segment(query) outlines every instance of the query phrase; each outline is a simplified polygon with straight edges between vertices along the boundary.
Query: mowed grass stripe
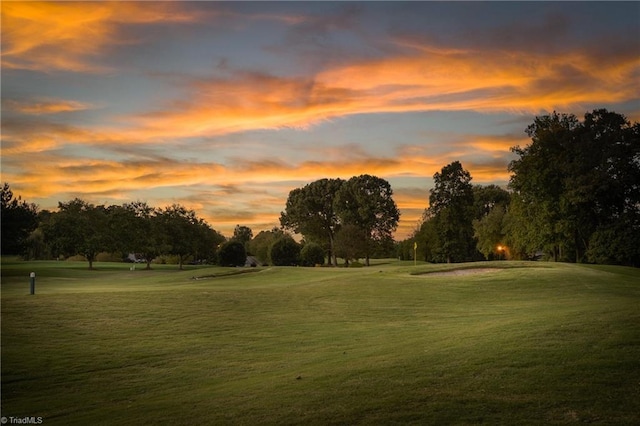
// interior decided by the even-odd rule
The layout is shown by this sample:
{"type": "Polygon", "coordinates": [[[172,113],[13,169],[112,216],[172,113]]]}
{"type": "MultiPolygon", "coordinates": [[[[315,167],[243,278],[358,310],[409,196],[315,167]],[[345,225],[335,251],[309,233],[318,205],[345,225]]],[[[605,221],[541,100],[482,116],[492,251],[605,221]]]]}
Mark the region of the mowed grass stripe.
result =
{"type": "Polygon", "coordinates": [[[476,275],[441,277],[410,274],[416,271],[442,270],[442,266],[389,263],[361,269],[302,268],[272,268],[253,273],[230,276],[224,268],[193,268],[183,272],[159,268],[155,271],[132,271],[101,264],[98,271],[66,270],[63,264],[46,265],[37,276],[44,292],[29,297],[27,285],[18,278],[35,265],[3,265],[2,300],[2,416],[43,416],[48,424],[194,424],[408,424],[532,424],[594,421],[609,424],[633,424],[639,421],[640,374],[637,367],[640,356],[640,281],[637,270],[611,267],[499,262],[483,265],[503,269],[476,275]],[[67,273],[82,284],[57,281],[67,273]]]}

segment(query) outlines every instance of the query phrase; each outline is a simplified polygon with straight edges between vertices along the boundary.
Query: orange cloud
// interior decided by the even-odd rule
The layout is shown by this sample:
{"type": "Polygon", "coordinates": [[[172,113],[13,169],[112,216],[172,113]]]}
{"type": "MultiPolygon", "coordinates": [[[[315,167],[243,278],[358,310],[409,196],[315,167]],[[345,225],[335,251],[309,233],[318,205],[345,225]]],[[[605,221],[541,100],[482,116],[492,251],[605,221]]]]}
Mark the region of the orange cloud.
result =
{"type": "Polygon", "coordinates": [[[2,67],[9,69],[22,69],[43,71],[47,72],[57,70],[84,72],[103,72],[108,69],[93,60],[110,45],[136,42],[123,38],[119,31],[119,24],[148,24],[158,22],[187,22],[195,20],[195,16],[182,11],[173,3],[156,3],[151,7],[144,3],[129,2],[2,2],[2,67]]]}
{"type": "Polygon", "coordinates": [[[481,152],[492,153],[501,157],[510,151],[510,148],[519,145],[525,145],[531,141],[523,134],[523,137],[519,137],[514,135],[481,135],[483,136],[466,135],[462,138],[466,141],[461,143],[465,146],[471,148],[477,152],[481,152]]]}
{"type": "MultiPolygon", "coordinates": [[[[296,77],[223,69],[224,76],[194,78],[182,86],[183,95],[132,117],[100,116],[99,125],[63,125],[59,114],[90,109],[92,105],[66,99],[5,100],[2,106],[22,115],[2,119],[2,153],[3,179],[16,186],[25,198],[64,200],[77,195],[95,201],[136,199],[137,194],[151,194],[159,205],[183,201],[200,212],[213,224],[275,224],[290,189],[322,177],[349,177],[367,172],[383,177],[424,177],[426,181],[446,164],[459,159],[471,173],[475,183],[506,182],[509,147],[528,143],[524,136],[443,135],[438,147],[411,141],[389,157],[372,157],[360,148],[337,152],[317,145],[306,151],[301,148],[294,163],[271,158],[233,159],[224,165],[213,161],[184,162],[139,154],[153,144],[161,148],[177,142],[187,147],[187,138],[217,136],[259,129],[308,128],[322,122],[356,114],[397,113],[412,111],[458,111],[536,113],[554,110],[583,110],[582,104],[625,102],[636,98],[640,88],[638,55],[600,55],[584,51],[558,53],[437,47],[426,43],[403,41],[398,51],[383,58],[354,60],[348,63],[328,61],[325,69],[315,75],[296,77]],[[96,148],[109,150],[114,146],[130,160],[87,159],[81,156],[96,148]],[[61,151],[75,155],[63,157],[61,151]]],[[[160,23],[186,23],[201,20],[201,12],[191,12],[178,2],[117,2],[2,2],[2,68],[9,69],[48,71],[109,72],[108,60],[112,47],[139,42],[130,27],[125,32],[122,27],[160,23]]],[[[410,231],[428,203],[428,194],[397,190],[396,201],[403,214],[398,236],[410,231]]],[[[295,26],[314,17],[293,15],[253,14],[248,19],[276,21],[295,26]]]]}
{"type": "Polygon", "coordinates": [[[3,165],[14,157],[48,151],[58,148],[66,144],[82,144],[92,140],[94,133],[81,128],[62,124],[54,123],[45,120],[34,118],[20,119],[2,118],[2,155],[3,165]]]}
{"type": "MultiPolygon", "coordinates": [[[[506,168],[509,147],[526,142],[509,135],[489,136],[465,135],[454,140],[443,140],[437,152],[422,144],[400,146],[392,157],[373,157],[358,149],[344,151],[337,155],[328,150],[320,157],[315,146],[308,152],[300,149],[299,154],[302,158],[323,158],[319,160],[303,159],[294,163],[266,158],[247,159],[243,158],[234,159],[228,164],[197,162],[190,163],[162,158],[155,158],[138,161],[125,160],[113,161],[79,158],[63,158],[47,152],[67,146],[92,145],[103,147],[114,143],[119,145],[129,138],[115,131],[113,135],[52,123],[12,122],[3,123],[3,173],[8,176],[15,175],[9,180],[25,179],[31,174],[40,174],[33,177],[32,182],[45,182],[54,194],[57,181],[61,190],[76,188],[81,192],[102,192],[117,188],[128,190],[142,187],[151,188],[178,185],[190,185],[208,182],[220,185],[238,185],[243,183],[306,182],[328,176],[346,178],[365,173],[388,177],[417,176],[431,176],[449,162],[470,157],[475,162],[468,167],[477,183],[508,179],[506,168]],[[35,170],[25,171],[20,164],[28,153],[30,161],[42,164],[35,170]]],[[[139,158],[134,145],[124,150],[133,158],[139,158]]]]}
{"type": "Polygon", "coordinates": [[[29,100],[24,101],[20,100],[3,99],[2,102],[4,108],[24,114],[34,115],[53,114],[78,111],[90,109],[91,105],[73,100],[53,99],[41,98],[43,99],[29,100]]]}
{"type": "Polygon", "coordinates": [[[196,80],[187,89],[186,100],[178,100],[160,110],[143,114],[130,121],[132,139],[141,141],[166,137],[186,137],[219,135],[257,129],[274,129],[289,127],[305,129],[320,122],[354,114],[383,113],[396,113],[412,111],[459,111],[537,113],[556,109],[579,108],[584,104],[621,102],[631,100],[640,89],[640,85],[634,77],[640,68],[640,58],[614,60],[598,64],[595,58],[580,52],[561,55],[548,55],[500,51],[457,51],[435,50],[424,47],[411,54],[358,62],[328,69],[312,77],[280,77],[262,73],[238,72],[231,77],[196,80]]]}
{"type": "MultiPolygon", "coordinates": [[[[267,229],[278,225],[279,214],[284,208],[289,191],[317,179],[329,176],[346,178],[365,173],[374,174],[388,179],[412,177],[425,178],[425,188],[413,189],[401,188],[394,191],[394,198],[402,214],[401,222],[396,234],[397,238],[403,238],[412,232],[428,204],[428,179],[443,166],[457,158],[450,158],[445,154],[431,157],[419,153],[418,147],[404,147],[395,158],[366,157],[359,153],[353,158],[345,158],[341,161],[330,158],[319,161],[303,161],[296,163],[287,163],[277,160],[248,161],[238,160],[227,165],[210,162],[186,162],[170,159],[121,161],[63,157],[46,151],[32,153],[29,157],[29,168],[23,164],[24,156],[3,155],[3,178],[17,188],[22,196],[35,202],[50,200],[41,207],[53,209],[56,202],[79,197],[98,204],[120,203],[137,199],[142,195],[145,200],[159,207],[178,202],[196,210],[215,228],[230,235],[237,223],[267,229]]],[[[463,163],[474,178],[475,183],[502,181],[508,180],[506,165],[498,161],[494,163],[463,163]]]]}
{"type": "Polygon", "coordinates": [[[471,110],[489,112],[501,111],[536,112],[588,102],[618,102],[632,99],[640,86],[632,77],[640,67],[640,58],[624,58],[603,63],[583,52],[553,55],[533,54],[529,52],[502,51],[449,50],[433,48],[427,45],[417,45],[413,54],[366,61],[329,70],[319,75],[318,80],[332,87],[345,87],[367,94],[368,108],[374,111],[384,110],[390,105],[400,110],[471,110]],[[630,90],[630,83],[637,90],[630,90]]]}

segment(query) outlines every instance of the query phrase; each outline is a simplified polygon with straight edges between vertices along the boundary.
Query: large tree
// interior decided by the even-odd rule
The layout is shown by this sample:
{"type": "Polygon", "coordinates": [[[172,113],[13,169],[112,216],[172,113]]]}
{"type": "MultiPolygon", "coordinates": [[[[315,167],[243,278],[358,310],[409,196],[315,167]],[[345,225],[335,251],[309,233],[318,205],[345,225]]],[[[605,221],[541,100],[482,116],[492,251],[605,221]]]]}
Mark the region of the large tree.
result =
{"type": "Polygon", "coordinates": [[[233,237],[231,239],[242,243],[246,250],[247,246],[249,242],[253,238],[253,234],[252,229],[246,226],[236,225],[234,229],[233,237]]]}
{"type": "MultiPolygon", "coordinates": [[[[584,120],[576,131],[576,139],[568,167],[564,196],[566,213],[571,224],[569,237],[573,244],[577,261],[582,261],[589,250],[594,233],[606,229],[607,234],[612,231],[625,234],[623,238],[614,238],[621,243],[628,239],[628,235],[636,235],[636,242],[640,245],[637,239],[640,221],[640,124],[632,125],[623,115],[601,109],[585,114],[584,120]]],[[[611,263],[634,263],[632,251],[624,250],[630,253],[626,261],[618,257],[619,261],[611,263]]]]}
{"type": "Polygon", "coordinates": [[[367,267],[370,263],[370,257],[375,245],[392,238],[392,233],[397,229],[400,213],[392,196],[393,192],[389,182],[379,177],[365,174],[353,177],[342,185],[336,196],[336,211],[340,219],[341,223],[354,225],[360,228],[364,233],[367,241],[365,258],[367,267]]]}
{"type": "Polygon", "coordinates": [[[111,222],[114,229],[114,234],[119,235],[119,247],[121,251],[128,253],[137,253],[142,254],[146,262],[146,269],[151,269],[151,261],[169,247],[166,243],[166,241],[158,210],[144,202],[137,201],[130,203],[125,203],[121,207],[117,206],[113,207],[111,222]]]}
{"type": "Polygon", "coordinates": [[[472,178],[469,172],[465,170],[459,161],[454,161],[433,175],[434,187],[430,191],[428,216],[433,223],[425,226],[435,228],[437,243],[433,251],[438,260],[444,260],[448,263],[455,261],[471,260],[475,252],[474,232],[472,223],[474,216],[474,194],[471,182],[472,178]]]}
{"type": "Polygon", "coordinates": [[[307,240],[319,243],[327,250],[330,263],[335,261],[334,237],[339,227],[339,222],[334,206],[334,202],[336,195],[345,182],[340,179],[320,179],[290,192],[286,204],[285,211],[281,213],[280,222],[282,227],[304,236],[307,240]]]}
{"type": "Polygon", "coordinates": [[[491,212],[494,208],[499,207],[504,208],[509,205],[510,199],[511,197],[508,191],[496,185],[490,184],[492,185],[473,185],[474,207],[474,219],[480,220],[491,212]]]}
{"type": "Polygon", "coordinates": [[[216,247],[225,239],[221,235],[214,230],[203,220],[197,217],[196,212],[178,204],[175,204],[167,207],[158,213],[159,214],[169,253],[178,256],[179,268],[183,269],[184,262],[192,256],[195,260],[211,260],[215,258],[215,253],[216,247]]]}
{"type": "Polygon", "coordinates": [[[93,263],[100,252],[108,250],[113,247],[114,243],[113,235],[109,232],[108,219],[108,212],[104,205],[96,206],[81,199],[77,198],[65,203],[59,201],[58,212],[52,214],[44,229],[45,238],[52,248],[53,253],[57,255],[71,256],[79,254],[84,256],[89,263],[89,269],[93,269],[93,263]]]}
{"type": "Polygon", "coordinates": [[[22,200],[20,196],[15,197],[8,183],[4,183],[1,192],[1,210],[0,214],[1,224],[1,250],[2,254],[25,254],[27,240],[32,231],[36,229],[38,222],[37,223],[38,210],[37,206],[22,200]]]}
{"type": "MultiPolygon", "coordinates": [[[[554,259],[557,260],[566,246],[568,229],[565,209],[564,190],[572,150],[571,146],[574,141],[574,134],[579,125],[577,117],[572,114],[554,114],[536,117],[533,123],[527,127],[526,132],[533,142],[522,149],[518,146],[511,149],[520,157],[509,164],[509,171],[513,173],[510,182],[510,186],[522,207],[518,212],[525,216],[519,222],[518,227],[535,226],[538,232],[526,232],[525,235],[536,235],[543,239],[551,250],[554,259]]],[[[528,246],[530,242],[523,242],[519,245],[528,246]]]]}
{"type": "Polygon", "coordinates": [[[30,260],[44,260],[51,259],[53,255],[51,246],[46,240],[44,230],[53,214],[48,210],[42,210],[38,212],[37,219],[38,227],[32,231],[26,241],[25,259],[30,260]]]}
{"type": "Polygon", "coordinates": [[[639,123],[632,124],[622,115],[601,109],[586,114],[582,123],[574,115],[554,113],[536,118],[526,131],[532,142],[524,148],[514,146],[513,151],[519,156],[509,166],[515,208],[510,209],[510,221],[514,224],[512,237],[517,245],[530,248],[537,243],[539,249],[547,249],[555,260],[564,259],[582,262],[588,252],[592,235],[600,229],[606,229],[605,235],[619,228],[610,225],[621,220],[627,221],[630,230],[635,230],[640,208],[640,128],[639,123]]]}

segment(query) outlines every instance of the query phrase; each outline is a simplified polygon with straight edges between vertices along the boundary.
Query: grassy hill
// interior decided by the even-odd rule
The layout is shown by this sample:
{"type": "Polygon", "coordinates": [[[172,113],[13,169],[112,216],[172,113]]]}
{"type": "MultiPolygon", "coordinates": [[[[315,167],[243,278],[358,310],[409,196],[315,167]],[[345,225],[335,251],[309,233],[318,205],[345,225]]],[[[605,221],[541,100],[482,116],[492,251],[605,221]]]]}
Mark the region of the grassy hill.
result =
{"type": "Polygon", "coordinates": [[[366,268],[284,268],[246,269],[195,267],[179,272],[175,266],[129,271],[130,265],[99,263],[97,271],[86,271],[86,263],[2,262],[2,417],[42,416],[45,424],[185,424],[565,424],[589,422],[632,425],[640,423],[640,270],[628,268],[541,263],[495,262],[453,265],[425,265],[388,261],[366,268]],[[28,275],[33,270],[37,273],[36,295],[30,296],[28,275]]]}

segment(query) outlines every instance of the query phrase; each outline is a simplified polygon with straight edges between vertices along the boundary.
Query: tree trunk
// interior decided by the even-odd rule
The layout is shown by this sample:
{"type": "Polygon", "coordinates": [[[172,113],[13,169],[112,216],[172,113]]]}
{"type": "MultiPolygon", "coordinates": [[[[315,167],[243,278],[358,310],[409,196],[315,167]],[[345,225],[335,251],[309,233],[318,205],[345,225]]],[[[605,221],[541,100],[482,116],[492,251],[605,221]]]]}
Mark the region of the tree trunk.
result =
{"type": "Polygon", "coordinates": [[[330,241],[330,252],[328,262],[330,266],[338,266],[337,259],[337,255],[336,257],[335,250],[334,237],[332,233],[330,231],[329,235],[330,241]]]}

